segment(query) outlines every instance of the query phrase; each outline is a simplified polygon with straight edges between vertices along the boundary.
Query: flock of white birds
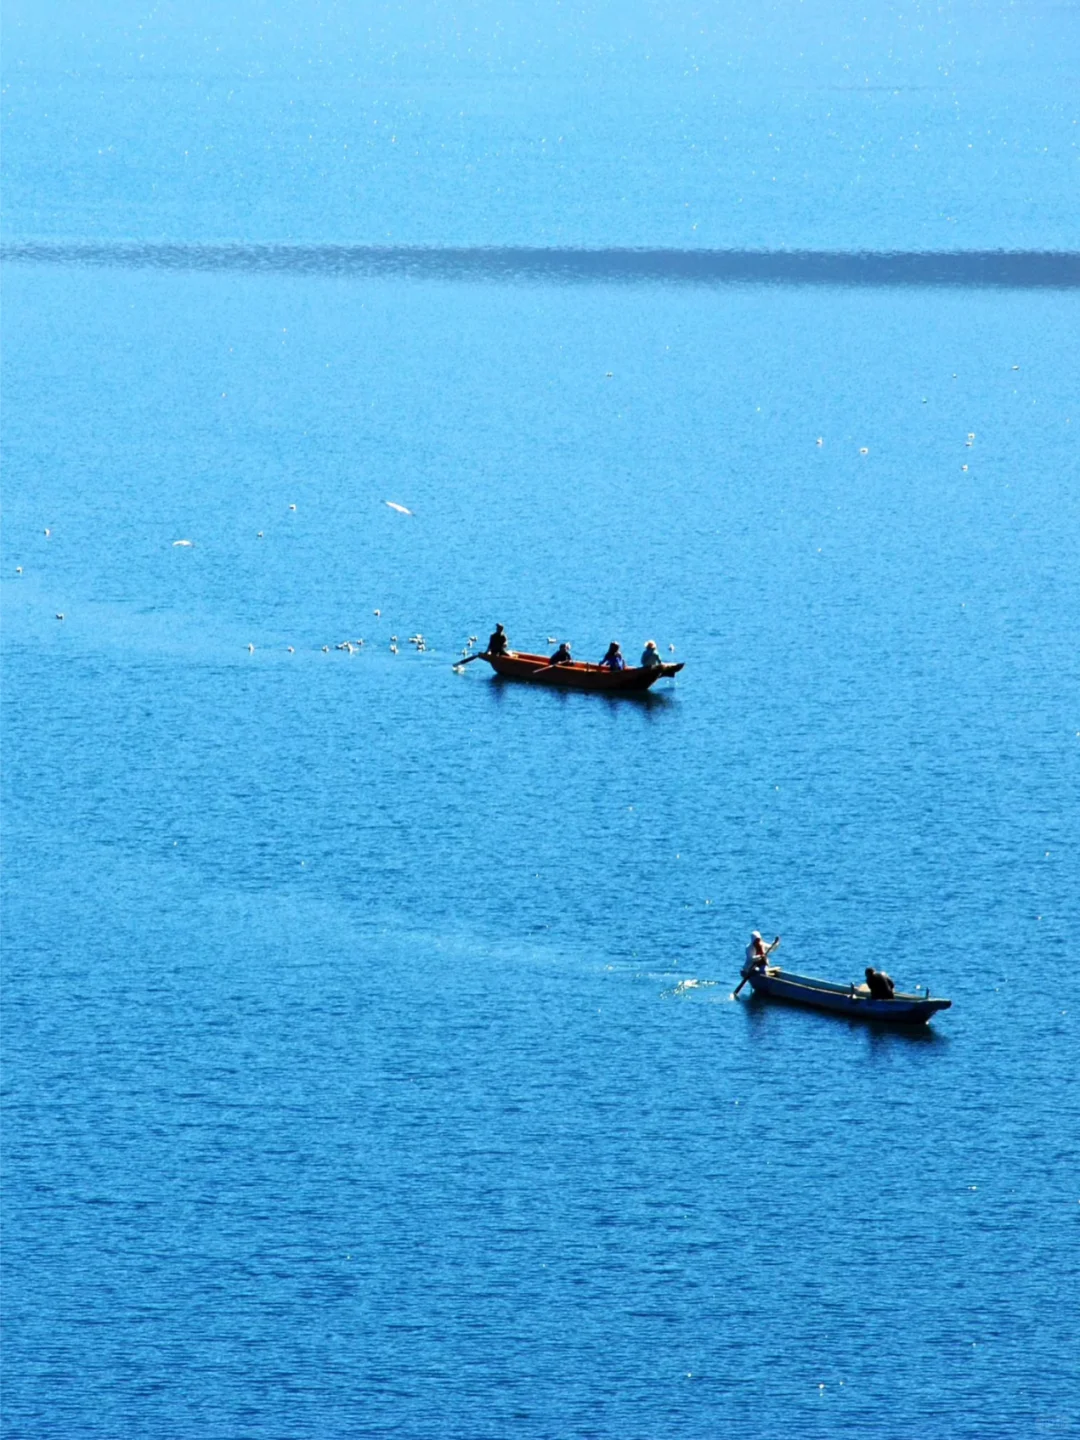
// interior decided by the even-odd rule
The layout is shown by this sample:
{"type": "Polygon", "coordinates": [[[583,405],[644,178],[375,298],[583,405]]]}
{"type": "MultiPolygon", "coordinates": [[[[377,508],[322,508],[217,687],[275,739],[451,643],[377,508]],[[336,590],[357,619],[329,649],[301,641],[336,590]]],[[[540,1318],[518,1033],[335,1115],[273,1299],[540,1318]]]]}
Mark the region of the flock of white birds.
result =
{"type": "MultiPolygon", "coordinates": [[[[340,641],[332,648],[352,654],[356,653],[365,646],[365,638],[340,641]]],[[[417,633],[407,638],[407,643],[413,645],[419,654],[428,648],[423,634],[417,633]]],[[[397,513],[412,517],[415,512],[395,502],[385,501],[386,505],[397,513]]],[[[191,549],[195,547],[195,542],[189,538],[180,538],[171,542],[173,548],[191,549]]],[[[395,634],[390,637],[389,650],[395,654],[399,653],[399,637],[395,634]]],[[[53,537],[51,527],[46,527],[43,532],[46,539],[53,537]]],[[[285,648],[288,654],[296,654],[295,646],[288,644],[285,648]]],[[[255,643],[249,642],[246,648],[253,655],[256,650],[255,643]]],[[[64,612],[56,611],[57,621],[64,621],[66,617],[64,612]]],[[[20,564],[14,568],[17,575],[24,574],[24,567],[20,564]]],[[[294,503],[288,503],[289,512],[296,512],[298,506],[294,503]]],[[[324,644],[321,648],[323,653],[329,653],[332,647],[324,644]]],[[[381,617],[381,609],[377,608],[372,612],[376,618],[381,617]]],[[[260,530],[255,538],[265,539],[265,532],[260,530]]],[[[470,643],[475,643],[476,637],[470,637],[470,643]]]]}
{"type": "MultiPolygon", "coordinates": [[[[356,653],[365,646],[365,640],[361,638],[353,640],[343,640],[332,648],[351,654],[356,653]]],[[[400,503],[388,500],[383,503],[393,511],[402,515],[413,517],[416,513],[400,503]]],[[[419,653],[426,650],[427,646],[423,635],[418,633],[407,638],[407,643],[413,645],[419,653]]],[[[194,541],[189,538],[180,538],[172,542],[173,548],[194,548],[194,541]]],[[[473,654],[472,646],[477,642],[477,636],[470,636],[466,645],[461,651],[461,656],[466,658],[473,654]]],[[[398,635],[393,635],[390,639],[390,653],[399,654],[398,635]]],[[[973,448],[976,437],[975,432],[968,432],[964,447],[973,448]]],[[[825,447],[825,438],[820,436],[815,441],[817,448],[825,447]]],[[[859,448],[860,457],[869,455],[869,446],[859,448]]],[[[548,644],[558,644],[558,636],[547,636],[548,644]]],[[[248,653],[255,653],[256,647],[252,642],[247,645],[248,653]]],[[[62,622],[65,618],[64,612],[56,612],[56,619],[62,622]]],[[[45,538],[51,538],[51,528],[44,528],[45,538]]],[[[292,513],[297,510],[296,503],[290,503],[288,508],[292,513]]],[[[23,566],[15,566],[15,573],[23,574],[23,566]]],[[[375,609],[373,613],[376,618],[381,617],[381,609],[375,609]]],[[[286,647],[288,653],[295,653],[295,647],[290,645],[286,647]]],[[[330,645],[322,645],[322,652],[329,653],[330,645]]],[[[966,463],[961,466],[962,472],[967,472],[969,468],[966,463]]],[[[257,538],[264,539],[264,531],[258,531],[257,538]]],[[[669,651],[674,652],[675,646],[669,644],[669,651]]],[[[1019,365],[1012,365],[1013,371],[1019,370],[1019,365]]],[[[923,404],[929,403],[924,397],[923,404]]]]}

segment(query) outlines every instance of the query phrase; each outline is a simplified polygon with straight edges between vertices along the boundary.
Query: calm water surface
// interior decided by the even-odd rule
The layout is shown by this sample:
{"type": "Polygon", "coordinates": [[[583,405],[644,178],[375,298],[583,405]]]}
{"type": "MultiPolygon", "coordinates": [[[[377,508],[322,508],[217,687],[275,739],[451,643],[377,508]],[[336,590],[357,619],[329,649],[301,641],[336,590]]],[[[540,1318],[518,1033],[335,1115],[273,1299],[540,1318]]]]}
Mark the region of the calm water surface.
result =
{"type": "MultiPolygon", "coordinates": [[[[1077,1012],[1067,975],[1080,945],[1080,526],[1075,289],[644,282],[478,272],[472,277],[220,268],[211,242],[379,243],[327,180],[324,222],[308,205],[319,167],[258,179],[246,227],[231,178],[176,182],[157,218],[139,177],[166,168],[163,118],[146,128],[112,181],[67,151],[49,157],[16,115],[8,240],[58,244],[50,260],[5,269],[4,777],[7,1437],[713,1437],[1024,1437],[1078,1432],[1077,1012]],[[749,929],[782,934],[785,965],[847,981],[870,960],[955,1002],[925,1034],[890,1034],[730,997],[749,929]],[[567,637],[585,659],[653,637],[687,669],[639,702],[527,689],[451,663],[499,618],[522,649],[567,637]],[[188,249],[189,266],[114,247],[159,238],[188,249]],[[74,244],[112,245],[112,263],[83,265],[74,244]]],[[[541,243],[546,212],[568,245],[676,245],[672,188],[627,226],[573,226],[535,175],[508,167],[529,196],[516,229],[466,191],[454,226],[416,226],[408,241],[469,246],[541,243]]],[[[870,220],[844,200],[821,230],[793,178],[783,190],[798,234],[733,227],[708,245],[927,250],[922,191],[897,215],[882,169],[870,220]]],[[[97,91],[62,75],[59,126],[150,113],[160,76],[119,83],[129,30],[96,30],[97,91]]],[[[1063,167],[1054,62],[1031,21],[1044,86],[1037,104],[991,77],[956,103],[998,107],[1010,143],[1037,131],[1063,167]]],[[[1003,179],[998,204],[977,206],[969,246],[1068,250],[1068,224],[1036,224],[1003,179]]],[[[374,167],[380,201],[436,216],[449,204],[438,138],[427,137],[428,191],[374,167]]],[[[747,33],[736,89],[746,105],[794,105],[747,33]]],[[[224,61],[180,48],[176,81],[192,90],[250,42],[242,10],[224,61]]],[[[480,93],[460,51],[428,58],[443,98],[480,93]]],[[[23,16],[17,82],[39,99],[50,72],[23,16]]],[[[606,91],[590,134],[643,125],[640,109],[606,91]]],[[[503,91],[484,132],[501,144],[532,103],[503,91]]],[[[269,129],[283,85],[243,93],[269,129]]],[[[619,155],[603,139],[589,161],[614,189],[619,155]]],[[[504,83],[526,40],[484,52],[504,83]]],[[[927,163],[946,191],[956,173],[943,141],[927,163]]],[[[572,79],[566,28],[547,64],[572,79]]],[[[940,35],[908,79],[947,62],[940,35]]],[[[611,64],[630,66],[631,40],[615,26],[611,64]]]]}

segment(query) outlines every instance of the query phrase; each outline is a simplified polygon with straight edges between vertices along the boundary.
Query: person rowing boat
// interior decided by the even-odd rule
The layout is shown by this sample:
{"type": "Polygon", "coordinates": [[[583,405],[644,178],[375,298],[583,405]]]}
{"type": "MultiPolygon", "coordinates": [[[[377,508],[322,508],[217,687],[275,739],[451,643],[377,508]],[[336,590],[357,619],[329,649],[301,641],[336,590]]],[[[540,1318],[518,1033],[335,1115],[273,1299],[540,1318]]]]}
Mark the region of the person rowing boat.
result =
{"type": "Polygon", "coordinates": [[[497,623],[494,631],[489,638],[486,654],[490,656],[502,656],[508,654],[508,643],[506,634],[502,623],[497,623]]]}
{"type": "Polygon", "coordinates": [[[766,946],[760,933],[756,930],[752,933],[750,942],[746,948],[744,965],[742,969],[742,979],[733,993],[737,996],[754,971],[768,975],[768,958],[781,942],[778,935],[771,944],[766,946]]]}
{"type": "Polygon", "coordinates": [[[776,937],[770,945],[766,946],[759,931],[754,931],[746,950],[746,963],[748,970],[758,966],[765,966],[769,956],[780,943],[780,936],[776,937]]]}

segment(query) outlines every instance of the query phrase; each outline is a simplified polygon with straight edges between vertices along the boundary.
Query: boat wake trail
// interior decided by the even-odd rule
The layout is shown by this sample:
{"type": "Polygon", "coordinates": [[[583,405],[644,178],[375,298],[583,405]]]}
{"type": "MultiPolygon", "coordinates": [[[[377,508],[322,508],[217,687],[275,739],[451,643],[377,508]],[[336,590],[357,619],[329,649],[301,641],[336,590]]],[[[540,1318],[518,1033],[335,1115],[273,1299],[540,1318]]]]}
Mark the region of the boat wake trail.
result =
{"type": "Polygon", "coordinates": [[[713,980],[704,980],[692,978],[679,981],[675,986],[663,992],[661,998],[678,998],[697,991],[717,986],[720,982],[713,980]]]}

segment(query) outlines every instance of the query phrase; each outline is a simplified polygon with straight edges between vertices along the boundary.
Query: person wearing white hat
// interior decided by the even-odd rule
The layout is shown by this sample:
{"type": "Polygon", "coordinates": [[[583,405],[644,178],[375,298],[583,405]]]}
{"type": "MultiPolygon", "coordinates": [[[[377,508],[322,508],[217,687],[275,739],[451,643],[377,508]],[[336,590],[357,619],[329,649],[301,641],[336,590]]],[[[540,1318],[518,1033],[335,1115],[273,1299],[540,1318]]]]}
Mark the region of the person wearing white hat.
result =
{"type": "Polygon", "coordinates": [[[744,974],[757,966],[766,968],[768,957],[781,941],[778,935],[771,945],[766,946],[760,933],[756,930],[752,932],[750,943],[746,949],[746,962],[744,974]]]}

